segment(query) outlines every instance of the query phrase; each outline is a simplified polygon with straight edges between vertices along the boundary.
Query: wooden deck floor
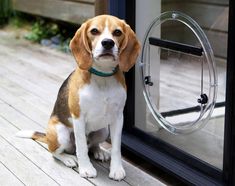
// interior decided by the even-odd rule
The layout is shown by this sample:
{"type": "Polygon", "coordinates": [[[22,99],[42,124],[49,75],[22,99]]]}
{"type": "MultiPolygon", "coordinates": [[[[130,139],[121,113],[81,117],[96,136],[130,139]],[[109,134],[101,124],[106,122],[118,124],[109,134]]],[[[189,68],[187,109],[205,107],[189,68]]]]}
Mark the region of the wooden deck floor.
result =
{"type": "Polygon", "coordinates": [[[59,162],[53,159],[45,146],[32,140],[16,138],[15,134],[18,130],[25,129],[44,131],[56,97],[59,87],[63,81],[73,69],[75,65],[74,58],[70,55],[66,54],[31,43],[22,39],[16,39],[14,34],[5,30],[0,30],[0,145],[0,186],[31,185],[44,185],[63,185],[67,186],[72,185],[81,185],[85,186],[94,185],[102,186],[119,185],[123,186],[134,185],[132,186],[142,185],[155,186],[164,184],[124,160],[123,161],[127,176],[124,181],[118,182],[108,179],[108,163],[104,163],[92,161],[97,170],[98,174],[97,178],[91,179],[85,179],[80,177],[76,169],[69,169],[59,162]]]}

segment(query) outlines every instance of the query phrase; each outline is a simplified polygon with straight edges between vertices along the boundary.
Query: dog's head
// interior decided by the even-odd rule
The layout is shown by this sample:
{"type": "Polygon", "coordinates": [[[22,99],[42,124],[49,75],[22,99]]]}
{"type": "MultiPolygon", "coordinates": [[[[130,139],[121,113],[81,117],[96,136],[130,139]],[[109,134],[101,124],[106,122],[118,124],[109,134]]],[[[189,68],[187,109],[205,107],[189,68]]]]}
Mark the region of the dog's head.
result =
{"type": "Polygon", "coordinates": [[[102,15],[90,19],[81,25],[81,26],[77,31],[70,43],[70,47],[73,54],[78,64],[79,68],[84,70],[88,70],[91,66],[95,66],[101,69],[106,70],[112,69],[119,65],[119,67],[122,71],[127,72],[135,63],[139,53],[140,49],[140,45],[137,39],[135,34],[130,27],[125,21],[119,19],[113,16],[106,15],[102,15]]]}

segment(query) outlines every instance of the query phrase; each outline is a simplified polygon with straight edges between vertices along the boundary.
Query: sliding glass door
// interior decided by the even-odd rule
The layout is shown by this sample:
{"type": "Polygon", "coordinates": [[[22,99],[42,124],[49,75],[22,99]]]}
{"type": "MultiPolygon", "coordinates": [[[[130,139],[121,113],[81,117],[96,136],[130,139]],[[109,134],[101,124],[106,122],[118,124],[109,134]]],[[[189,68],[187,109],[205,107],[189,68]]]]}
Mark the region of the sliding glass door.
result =
{"type": "MultiPolygon", "coordinates": [[[[136,66],[135,115],[135,126],[150,135],[160,139],[181,150],[217,168],[222,170],[223,164],[224,123],[225,101],[226,73],[226,61],[228,21],[228,2],[221,3],[216,5],[209,1],[205,3],[185,1],[166,1],[148,1],[148,3],[140,1],[136,1],[136,31],[143,42],[145,35],[144,34],[154,18],[159,16],[162,12],[176,10],[185,13],[191,17],[202,27],[212,46],[215,55],[216,71],[216,83],[210,81],[212,74],[204,56],[194,54],[190,54],[160,46],[150,45],[143,62],[145,66],[144,78],[140,73],[139,65],[136,66]],[[195,121],[200,122],[200,117],[201,113],[199,100],[203,94],[207,96],[214,93],[208,90],[211,83],[218,88],[217,99],[215,99],[215,109],[204,127],[197,130],[189,134],[175,134],[168,131],[158,123],[146,103],[142,93],[143,91],[142,81],[147,77],[151,78],[152,85],[148,85],[146,89],[153,105],[164,118],[168,122],[172,123],[173,126],[184,127],[182,123],[189,123],[189,129],[198,124],[190,124],[195,121]],[[143,6],[147,6],[148,11],[142,11],[143,6]],[[152,15],[144,22],[142,19],[152,15]]],[[[152,29],[151,39],[161,39],[161,41],[175,42],[192,47],[198,48],[202,47],[192,30],[186,25],[178,21],[171,20],[161,23],[152,29]]]]}

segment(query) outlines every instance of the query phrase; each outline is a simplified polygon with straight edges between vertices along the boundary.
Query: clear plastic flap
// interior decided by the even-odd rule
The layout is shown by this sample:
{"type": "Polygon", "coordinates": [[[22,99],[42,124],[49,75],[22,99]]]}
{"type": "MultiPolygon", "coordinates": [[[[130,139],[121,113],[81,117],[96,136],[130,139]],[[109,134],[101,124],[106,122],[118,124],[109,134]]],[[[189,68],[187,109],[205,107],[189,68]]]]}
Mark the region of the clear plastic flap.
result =
{"type": "Polygon", "coordinates": [[[205,34],[199,25],[190,17],[180,12],[173,11],[163,13],[152,22],[146,33],[143,44],[140,63],[139,63],[144,96],[150,111],[155,119],[157,124],[159,124],[164,128],[174,134],[181,134],[190,133],[204,126],[210,118],[215,105],[217,90],[217,76],[213,52],[209,42],[205,34]],[[191,34],[195,39],[196,42],[187,42],[190,40],[178,41],[173,40],[170,35],[166,36],[163,34],[170,29],[178,29],[176,28],[188,29],[191,34]]]}

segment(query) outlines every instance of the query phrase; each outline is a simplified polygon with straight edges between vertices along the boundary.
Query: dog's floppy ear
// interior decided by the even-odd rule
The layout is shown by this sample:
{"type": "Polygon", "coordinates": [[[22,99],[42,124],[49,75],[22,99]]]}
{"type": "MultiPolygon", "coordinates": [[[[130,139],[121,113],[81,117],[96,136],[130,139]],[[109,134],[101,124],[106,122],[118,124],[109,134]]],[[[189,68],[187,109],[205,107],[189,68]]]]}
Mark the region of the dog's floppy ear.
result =
{"type": "Polygon", "coordinates": [[[88,23],[83,23],[80,28],[79,28],[70,42],[70,48],[72,52],[79,67],[80,68],[84,70],[88,70],[92,65],[92,57],[91,50],[89,46],[87,35],[87,31],[88,23]]]}
{"type": "Polygon", "coordinates": [[[125,24],[125,34],[126,34],[120,50],[119,64],[119,68],[124,72],[128,72],[131,67],[133,67],[136,61],[140,51],[140,44],[136,37],[135,33],[133,31],[130,27],[129,25],[125,24]]]}

